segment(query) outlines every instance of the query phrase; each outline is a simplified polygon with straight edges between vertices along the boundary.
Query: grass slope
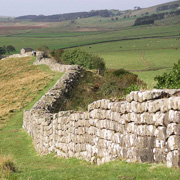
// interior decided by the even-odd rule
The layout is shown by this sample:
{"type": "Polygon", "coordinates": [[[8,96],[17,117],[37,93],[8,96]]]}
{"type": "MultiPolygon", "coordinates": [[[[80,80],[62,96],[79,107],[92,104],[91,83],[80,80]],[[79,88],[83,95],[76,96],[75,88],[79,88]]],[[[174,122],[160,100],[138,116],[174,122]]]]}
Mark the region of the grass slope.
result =
{"type": "Polygon", "coordinates": [[[53,78],[58,73],[51,72],[47,67],[42,65],[42,66],[37,67],[33,65],[32,66],[33,58],[31,61],[31,57],[27,57],[29,58],[11,58],[3,60],[0,61],[0,116],[0,127],[4,124],[5,124],[8,118],[17,111],[23,108],[36,97],[39,92],[40,91],[45,88],[48,84],[53,78]]]}

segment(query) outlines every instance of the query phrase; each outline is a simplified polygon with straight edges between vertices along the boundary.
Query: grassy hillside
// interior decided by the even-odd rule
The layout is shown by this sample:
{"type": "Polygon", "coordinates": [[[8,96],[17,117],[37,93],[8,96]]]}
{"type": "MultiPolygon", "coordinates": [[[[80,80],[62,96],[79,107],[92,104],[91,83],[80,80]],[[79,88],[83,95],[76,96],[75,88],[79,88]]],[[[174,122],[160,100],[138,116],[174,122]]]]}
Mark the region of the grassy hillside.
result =
{"type": "Polygon", "coordinates": [[[3,60],[0,61],[0,116],[0,128],[5,124],[6,124],[8,119],[14,114],[18,111],[27,106],[37,95],[40,92],[52,81],[54,82],[60,75],[57,73],[52,72],[45,66],[35,67],[37,66],[32,65],[33,60],[31,60],[31,56],[27,58],[11,58],[3,60]]]}

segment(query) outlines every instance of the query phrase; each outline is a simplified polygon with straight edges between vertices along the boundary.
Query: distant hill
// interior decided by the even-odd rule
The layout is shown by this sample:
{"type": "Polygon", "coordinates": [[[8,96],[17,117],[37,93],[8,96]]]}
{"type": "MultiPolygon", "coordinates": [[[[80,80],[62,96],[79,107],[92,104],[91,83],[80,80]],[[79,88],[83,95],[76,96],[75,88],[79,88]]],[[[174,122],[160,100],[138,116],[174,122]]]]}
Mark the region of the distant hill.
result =
{"type": "Polygon", "coordinates": [[[121,15],[122,13],[118,10],[93,10],[89,12],[81,12],[71,13],[59,14],[46,16],[44,15],[38,15],[40,16],[35,15],[31,15],[21,16],[14,19],[18,20],[27,20],[35,22],[55,22],[60,21],[73,20],[81,18],[85,18],[97,16],[104,17],[108,17],[117,15],[121,15]]]}
{"type": "Polygon", "coordinates": [[[15,20],[22,21],[42,22],[55,22],[71,20],[86,18],[98,16],[103,17],[108,17],[119,16],[123,14],[127,17],[143,16],[148,14],[152,14],[167,11],[176,10],[180,8],[180,1],[175,1],[171,2],[162,4],[147,8],[135,7],[134,6],[134,10],[127,10],[123,11],[117,10],[93,10],[89,12],[83,12],[67,13],[63,14],[47,15],[48,16],[42,15],[28,15],[16,17],[15,20]]]}

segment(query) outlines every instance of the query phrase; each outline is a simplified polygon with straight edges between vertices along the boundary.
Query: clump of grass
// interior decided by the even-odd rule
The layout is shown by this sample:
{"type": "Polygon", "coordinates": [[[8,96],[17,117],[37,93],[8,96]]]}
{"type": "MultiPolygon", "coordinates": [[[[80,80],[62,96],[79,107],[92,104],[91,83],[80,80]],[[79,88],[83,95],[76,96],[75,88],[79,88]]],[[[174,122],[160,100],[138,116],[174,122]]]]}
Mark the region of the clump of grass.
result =
{"type": "Polygon", "coordinates": [[[9,155],[5,156],[7,155],[0,155],[0,179],[3,178],[8,178],[10,175],[10,173],[13,173],[17,171],[17,169],[13,160],[11,156],[9,155]]]}

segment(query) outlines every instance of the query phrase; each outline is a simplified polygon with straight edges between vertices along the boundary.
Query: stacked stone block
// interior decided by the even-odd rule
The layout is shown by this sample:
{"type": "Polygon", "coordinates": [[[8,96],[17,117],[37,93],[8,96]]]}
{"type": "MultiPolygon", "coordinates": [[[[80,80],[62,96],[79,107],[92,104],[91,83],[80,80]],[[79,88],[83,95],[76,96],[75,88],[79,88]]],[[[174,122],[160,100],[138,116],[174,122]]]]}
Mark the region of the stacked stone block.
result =
{"type": "Polygon", "coordinates": [[[23,127],[33,138],[34,144],[37,151],[42,154],[47,154],[53,152],[57,153],[58,156],[67,158],[74,157],[84,159],[93,163],[102,164],[118,158],[125,159],[129,162],[147,162],[166,163],[167,167],[180,167],[180,161],[180,90],[157,90],[133,92],[126,96],[125,100],[118,102],[113,102],[105,99],[94,102],[88,106],[88,112],[62,111],[58,113],[54,113],[58,103],[63,104],[64,94],[72,88],[74,83],[69,82],[75,82],[80,74],[78,70],[66,75],[60,79],[54,87],[38,102],[35,105],[31,110],[24,112],[24,118],[23,127]]]}

